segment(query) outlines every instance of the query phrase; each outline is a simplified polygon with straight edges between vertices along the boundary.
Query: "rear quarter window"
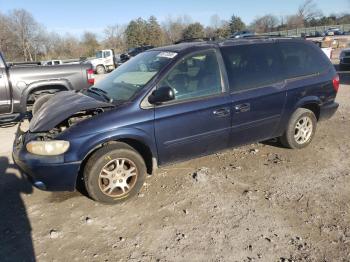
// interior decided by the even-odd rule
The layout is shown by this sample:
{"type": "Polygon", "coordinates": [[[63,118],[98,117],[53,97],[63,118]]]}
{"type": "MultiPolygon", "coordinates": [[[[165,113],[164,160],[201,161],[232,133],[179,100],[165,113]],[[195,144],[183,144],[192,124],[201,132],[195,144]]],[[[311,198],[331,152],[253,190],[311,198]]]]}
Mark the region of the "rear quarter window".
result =
{"type": "Polygon", "coordinates": [[[282,81],[283,80],[281,64],[281,58],[275,44],[271,43],[260,43],[258,44],[253,44],[233,46],[223,47],[221,49],[228,75],[231,92],[243,91],[271,85],[282,81]]]}
{"type": "Polygon", "coordinates": [[[287,79],[316,74],[321,73],[325,71],[329,68],[329,63],[328,58],[324,56],[321,50],[317,50],[317,45],[313,46],[312,47],[313,43],[284,42],[280,42],[278,45],[282,56],[282,60],[285,77],[287,79]]]}

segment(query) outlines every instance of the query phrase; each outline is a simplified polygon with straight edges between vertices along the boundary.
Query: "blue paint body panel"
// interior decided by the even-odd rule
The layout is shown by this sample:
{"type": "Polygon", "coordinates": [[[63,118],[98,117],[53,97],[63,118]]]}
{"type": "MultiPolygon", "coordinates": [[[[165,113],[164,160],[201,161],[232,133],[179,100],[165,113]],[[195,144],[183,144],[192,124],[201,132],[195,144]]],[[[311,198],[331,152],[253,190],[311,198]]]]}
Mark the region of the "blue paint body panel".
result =
{"type": "MultiPolygon", "coordinates": [[[[284,79],[280,82],[254,89],[231,93],[225,65],[220,59],[221,48],[228,44],[188,43],[186,44],[159,48],[158,50],[178,52],[176,58],[149,83],[129,102],[117,106],[112,109],[81,122],[58,134],[55,139],[66,140],[70,142],[70,148],[64,155],[53,157],[42,157],[31,154],[26,150],[25,144],[43,133],[18,133],[14,144],[13,155],[14,160],[21,169],[30,176],[32,181],[40,181],[44,183],[47,189],[53,191],[74,190],[78,173],[84,167],[80,166],[89,154],[107,142],[127,139],[137,141],[148,147],[158,166],[203,155],[227,148],[277,137],[282,135],[292,114],[297,108],[309,105],[317,105],[319,109],[319,120],[329,119],[336,111],[339,105],[335,101],[336,94],[332,81],[336,73],[330,61],[328,71],[321,74],[291,79],[284,79]],[[223,91],[220,95],[211,96],[180,102],[154,106],[143,107],[142,103],[157,85],[160,79],[180,60],[189,53],[209,49],[215,49],[218,55],[222,77],[223,91]]],[[[237,40],[230,45],[251,44],[260,42],[265,40],[237,40]]],[[[41,122],[46,120],[43,114],[41,122]]],[[[47,107],[48,115],[51,108],[47,107]]]]}

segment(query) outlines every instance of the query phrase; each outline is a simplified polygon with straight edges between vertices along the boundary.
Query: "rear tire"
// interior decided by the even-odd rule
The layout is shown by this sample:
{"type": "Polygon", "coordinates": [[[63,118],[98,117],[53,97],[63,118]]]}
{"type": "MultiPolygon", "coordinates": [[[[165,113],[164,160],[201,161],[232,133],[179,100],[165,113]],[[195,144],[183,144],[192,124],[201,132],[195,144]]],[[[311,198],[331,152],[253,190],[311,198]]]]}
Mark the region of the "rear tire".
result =
{"type": "Polygon", "coordinates": [[[99,74],[105,74],[106,72],[105,67],[101,65],[100,65],[96,67],[96,73],[99,74]]]}
{"type": "Polygon", "coordinates": [[[45,94],[47,95],[42,95],[37,98],[34,103],[32,109],[32,115],[34,116],[39,110],[53,95],[54,94],[45,94]]]}
{"type": "Polygon", "coordinates": [[[86,189],[90,197],[96,201],[108,204],[117,204],[128,200],[137,194],[143,186],[147,172],[145,163],[140,154],[127,144],[118,142],[118,143],[108,145],[103,147],[97,151],[91,156],[86,165],[84,171],[84,179],[86,189]]]}
{"type": "Polygon", "coordinates": [[[281,144],[288,148],[295,149],[301,149],[307,147],[311,142],[314,136],[316,131],[317,121],[315,114],[311,110],[303,108],[298,108],[292,115],[289,121],[285,132],[280,138],[281,144]]]}

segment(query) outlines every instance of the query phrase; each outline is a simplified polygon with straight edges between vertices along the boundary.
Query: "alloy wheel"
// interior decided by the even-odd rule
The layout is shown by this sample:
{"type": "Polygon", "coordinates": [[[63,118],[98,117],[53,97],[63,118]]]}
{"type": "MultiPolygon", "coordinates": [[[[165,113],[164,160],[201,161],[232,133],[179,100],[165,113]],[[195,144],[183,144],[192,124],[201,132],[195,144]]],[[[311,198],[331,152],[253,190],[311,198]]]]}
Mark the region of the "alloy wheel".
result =
{"type": "Polygon", "coordinates": [[[313,129],[313,125],[312,121],[310,117],[304,116],[305,117],[300,118],[296,124],[295,128],[294,137],[295,141],[299,144],[304,144],[304,143],[308,142],[312,135],[313,129]]]}
{"type": "Polygon", "coordinates": [[[138,171],[135,163],[128,159],[124,158],[118,158],[110,161],[102,168],[99,177],[99,186],[101,191],[108,196],[113,197],[121,197],[127,195],[130,191],[135,186],[137,179],[138,175],[138,171]]]}

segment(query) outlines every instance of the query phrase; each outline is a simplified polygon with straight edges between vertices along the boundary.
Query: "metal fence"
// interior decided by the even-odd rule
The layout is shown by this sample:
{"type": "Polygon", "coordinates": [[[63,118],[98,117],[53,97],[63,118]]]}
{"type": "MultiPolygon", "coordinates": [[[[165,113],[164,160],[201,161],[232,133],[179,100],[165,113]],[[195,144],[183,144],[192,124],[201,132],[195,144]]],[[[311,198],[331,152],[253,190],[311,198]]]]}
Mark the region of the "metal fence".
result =
{"type": "Polygon", "coordinates": [[[273,35],[292,36],[299,36],[303,34],[314,35],[316,34],[316,32],[323,34],[327,29],[332,28],[339,28],[341,31],[346,32],[350,32],[350,24],[343,24],[341,25],[335,25],[319,26],[304,28],[298,28],[289,30],[277,31],[266,33],[265,34],[273,35]]]}

